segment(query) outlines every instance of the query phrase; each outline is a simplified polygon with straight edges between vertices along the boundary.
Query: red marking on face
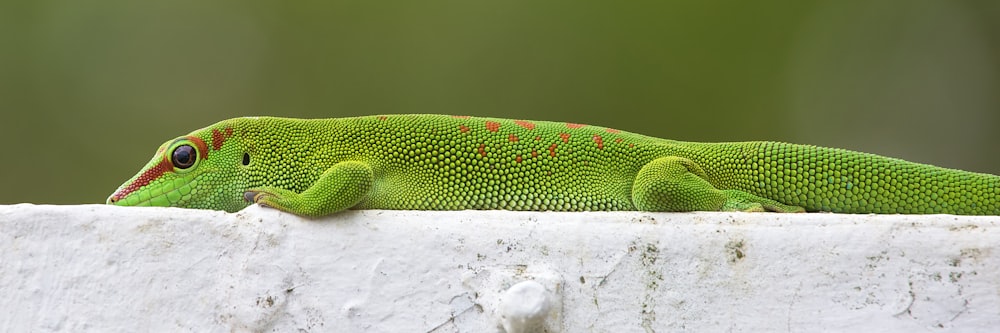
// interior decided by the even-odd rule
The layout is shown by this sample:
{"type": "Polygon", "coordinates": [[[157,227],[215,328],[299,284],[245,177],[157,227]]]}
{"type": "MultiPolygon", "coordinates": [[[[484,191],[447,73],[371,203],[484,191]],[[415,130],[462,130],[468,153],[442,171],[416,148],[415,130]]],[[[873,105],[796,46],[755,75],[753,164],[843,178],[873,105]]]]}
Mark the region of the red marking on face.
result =
{"type": "Polygon", "coordinates": [[[485,124],[486,128],[491,132],[497,132],[499,129],[501,124],[496,122],[491,121],[487,121],[485,124]]]}
{"type": "Polygon", "coordinates": [[[531,122],[522,120],[515,120],[514,123],[528,130],[532,130],[535,128],[535,124],[531,122]]]}
{"type": "Polygon", "coordinates": [[[220,150],[226,140],[233,134],[233,130],[230,126],[224,129],[224,132],[217,129],[212,129],[212,146],[213,150],[220,150]]]}
{"type": "Polygon", "coordinates": [[[593,141],[597,144],[597,148],[600,150],[603,150],[604,145],[603,144],[603,140],[601,136],[596,134],[593,137],[593,141]]]}
{"type": "Polygon", "coordinates": [[[515,160],[517,163],[521,163],[522,161],[522,157],[519,155],[517,155],[515,160]]]}
{"type": "MultiPolygon", "coordinates": [[[[208,149],[207,145],[204,141],[197,137],[192,136],[188,136],[187,139],[196,145],[196,147],[199,152],[200,158],[206,159],[208,154],[208,149]]],[[[214,138],[214,131],[213,136],[214,138]]]]}
{"type": "Polygon", "coordinates": [[[485,158],[486,156],[485,146],[484,144],[480,144],[478,148],[478,151],[481,156],[485,158]]]}
{"type": "Polygon", "coordinates": [[[616,138],[615,141],[615,143],[620,143],[624,140],[621,138],[616,138]]]}
{"type": "Polygon", "coordinates": [[[145,171],[130,184],[113,195],[112,201],[117,201],[125,197],[129,194],[147,185],[154,180],[160,177],[164,174],[173,170],[173,164],[168,160],[166,155],[163,155],[163,159],[153,167],[145,171]]]}
{"type": "Polygon", "coordinates": [[[608,128],[606,128],[605,131],[609,133],[616,134],[620,133],[620,131],[616,129],[608,128]]]}
{"type": "Polygon", "coordinates": [[[560,133],[559,135],[562,140],[564,143],[568,143],[569,139],[571,135],[567,133],[560,133]]]}
{"type": "Polygon", "coordinates": [[[531,154],[533,158],[537,157],[538,155],[537,151],[533,150],[532,150],[531,154]]]}
{"type": "Polygon", "coordinates": [[[381,116],[378,116],[378,120],[383,121],[387,119],[387,116],[383,116],[385,115],[381,116]]]}
{"type": "Polygon", "coordinates": [[[580,128],[586,126],[586,125],[574,123],[566,123],[567,128],[574,129],[580,128]]]}
{"type": "Polygon", "coordinates": [[[463,116],[455,115],[450,116],[453,118],[462,119],[466,119],[470,117],[468,116],[463,116]]]}
{"type": "Polygon", "coordinates": [[[556,151],[555,151],[557,146],[554,142],[548,149],[551,157],[555,157],[556,155],[556,151]]]}
{"type": "Polygon", "coordinates": [[[469,128],[464,125],[460,125],[459,128],[461,133],[465,133],[469,131],[469,128]]]}
{"type": "Polygon", "coordinates": [[[509,141],[512,142],[518,142],[519,140],[519,139],[516,135],[512,134],[510,134],[509,137],[509,141]]]}

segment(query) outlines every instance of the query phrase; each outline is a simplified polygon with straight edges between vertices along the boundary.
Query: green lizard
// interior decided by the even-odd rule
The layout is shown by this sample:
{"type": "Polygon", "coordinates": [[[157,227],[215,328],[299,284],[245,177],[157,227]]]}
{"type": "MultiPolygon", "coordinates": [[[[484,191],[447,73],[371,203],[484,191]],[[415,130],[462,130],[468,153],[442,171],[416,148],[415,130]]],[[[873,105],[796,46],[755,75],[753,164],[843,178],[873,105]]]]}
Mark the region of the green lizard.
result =
{"type": "Polygon", "coordinates": [[[476,210],[480,209],[576,211],[601,210],[686,211],[736,210],[741,211],[876,213],[1000,215],[1000,176],[942,168],[848,150],[773,142],[697,143],[667,140],[601,127],[569,123],[435,115],[391,115],[350,118],[307,120],[265,117],[228,119],[164,143],[142,171],[122,185],[106,202],[123,206],[171,206],[236,211],[254,203],[305,216],[321,216],[348,209],[476,210]]]}

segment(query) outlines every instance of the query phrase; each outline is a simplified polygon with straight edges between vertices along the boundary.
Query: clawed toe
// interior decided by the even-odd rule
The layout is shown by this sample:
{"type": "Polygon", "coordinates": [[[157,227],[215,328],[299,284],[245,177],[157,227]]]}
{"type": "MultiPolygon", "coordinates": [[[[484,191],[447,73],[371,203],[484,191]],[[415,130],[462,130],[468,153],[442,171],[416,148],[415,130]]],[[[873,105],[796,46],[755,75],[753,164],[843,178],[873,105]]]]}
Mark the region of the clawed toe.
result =
{"type": "Polygon", "coordinates": [[[257,195],[259,194],[259,192],[253,191],[246,191],[244,194],[244,199],[248,202],[254,203],[257,195]]]}

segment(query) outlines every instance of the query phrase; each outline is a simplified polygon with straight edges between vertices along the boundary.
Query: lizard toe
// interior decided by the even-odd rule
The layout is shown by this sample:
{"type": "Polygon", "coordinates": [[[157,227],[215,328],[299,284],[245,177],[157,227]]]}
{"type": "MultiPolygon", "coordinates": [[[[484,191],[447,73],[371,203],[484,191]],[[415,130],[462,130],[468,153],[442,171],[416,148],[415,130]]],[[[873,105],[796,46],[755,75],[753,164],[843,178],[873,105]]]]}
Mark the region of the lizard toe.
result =
{"type": "Polygon", "coordinates": [[[244,193],[244,197],[245,201],[253,203],[256,202],[257,197],[260,192],[252,191],[247,191],[244,193]]]}

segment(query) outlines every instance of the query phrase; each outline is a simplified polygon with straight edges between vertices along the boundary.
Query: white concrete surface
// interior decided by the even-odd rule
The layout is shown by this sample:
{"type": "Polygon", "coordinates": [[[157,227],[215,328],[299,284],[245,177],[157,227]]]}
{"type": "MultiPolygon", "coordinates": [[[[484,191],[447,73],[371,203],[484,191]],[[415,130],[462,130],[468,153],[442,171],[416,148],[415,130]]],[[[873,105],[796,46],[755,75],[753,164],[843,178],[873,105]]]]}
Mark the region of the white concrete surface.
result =
{"type": "Polygon", "coordinates": [[[803,332],[826,331],[869,332],[996,332],[1000,322],[1000,217],[988,217],[735,213],[606,213],[351,211],[320,220],[307,220],[255,206],[236,214],[196,210],[102,206],[40,206],[24,204],[0,207],[0,332],[141,332],[145,331],[252,332],[502,332],[504,328],[556,332],[756,332],[760,331],[803,332]]]}

